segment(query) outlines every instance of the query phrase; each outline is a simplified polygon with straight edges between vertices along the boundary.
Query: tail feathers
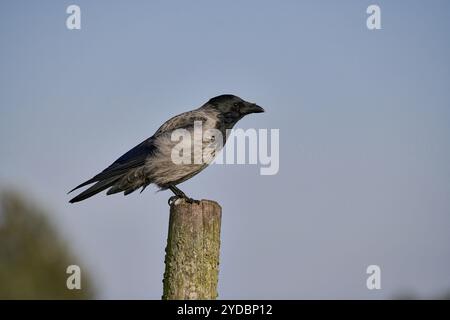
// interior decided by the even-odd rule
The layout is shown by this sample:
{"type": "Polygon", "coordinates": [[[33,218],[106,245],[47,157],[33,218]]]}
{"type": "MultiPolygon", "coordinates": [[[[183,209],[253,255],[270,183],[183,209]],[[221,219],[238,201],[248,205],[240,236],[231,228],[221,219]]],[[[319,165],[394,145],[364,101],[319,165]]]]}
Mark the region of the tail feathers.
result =
{"type": "Polygon", "coordinates": [[[107,191],[107,195],[110,195],[118,193],[124,191],[124,189],[120,186],[113,186],[112,188],[107,191]]]}
{"type": "MultiPolygon", "coordinates": [[[[88,198],[110,187],[122,177],[120,176],[115,176],[98,182],[94,185],[84,191],[69,201],[71,203],[79,202],[88,198]]],[[[85,185],[89,184],[88,181],[78,187],[74,189],[74,190],[85,185]]]]}
{"type": "MultiPolygon", "coordinates": [[[[124,194],[125,196],[130,194],[134,192],[142,186],[125,186],[127,187],[119,186],[114,186],[107,191],[107,195],[115,194],[117,193],[124,192],[124,194]]],[[[148,184],[147,184],[143,186],[141,192],[148,186],[148,184]]]]}
{"type": "Polygon", "coordinates": [[[95,179],[95,177],[91,179],[84,182],[68,192],[68,194],[76,190],[85,186],[93,183],[97,181],[99,181],[95,179]]]}
{"type": "Polygon", "coordinates": [[[135,188],[130,188],[124,191],[124,194],[125,196],[132,193],[138,189],[139,187],[135,188]]]}

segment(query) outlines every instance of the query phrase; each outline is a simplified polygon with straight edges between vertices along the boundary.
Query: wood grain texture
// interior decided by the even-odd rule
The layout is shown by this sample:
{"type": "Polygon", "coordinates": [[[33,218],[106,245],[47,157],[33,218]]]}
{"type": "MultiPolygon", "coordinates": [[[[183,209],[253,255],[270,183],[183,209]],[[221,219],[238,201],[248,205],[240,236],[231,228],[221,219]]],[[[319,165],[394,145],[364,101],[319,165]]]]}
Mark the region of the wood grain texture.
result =
{"type": "Polygon", "coordinates": [[[168,300],[191,299],[216,299],[219,269],[221,206],[216,202],[202,199],[199,204],[195,203],[190,204],[183,199],[179,199],[171,205],[170,212],[169,227],[165,260],[165,270],[163,284],[163,294],[162,299],[168,300]]]}

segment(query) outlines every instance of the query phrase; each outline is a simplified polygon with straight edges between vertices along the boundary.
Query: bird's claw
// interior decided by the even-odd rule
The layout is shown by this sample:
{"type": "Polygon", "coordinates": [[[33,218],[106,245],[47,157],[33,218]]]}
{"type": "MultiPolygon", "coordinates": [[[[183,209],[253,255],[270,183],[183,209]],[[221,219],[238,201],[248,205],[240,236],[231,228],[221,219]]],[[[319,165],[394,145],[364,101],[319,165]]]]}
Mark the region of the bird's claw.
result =
{"type": "Polygon", "coordinates": [[[181,197],[180,196],[174,195],[175,196],[171,196],[168,200],[168,205],[171,206],[172,206],[172,203],[173,205],[176,201],[177,200],[181,197]]]}
{"type": "Polygon", "coordinates": [[[190,204],[194,203],[198,204],[201,202],[198,200],[196,200],[192,198],[185,196],[174,195],[169,198],[168,201],[169,206],[170,206],[175,203],[178,199],[183,199],[190,204]]]}
{"type": "Polygon", "coordinates": [[[189,203],[191,204],[193,203],[200,204],[200,201],[192,198],[186,197],[185,196],[185,200],[189,203]]]}

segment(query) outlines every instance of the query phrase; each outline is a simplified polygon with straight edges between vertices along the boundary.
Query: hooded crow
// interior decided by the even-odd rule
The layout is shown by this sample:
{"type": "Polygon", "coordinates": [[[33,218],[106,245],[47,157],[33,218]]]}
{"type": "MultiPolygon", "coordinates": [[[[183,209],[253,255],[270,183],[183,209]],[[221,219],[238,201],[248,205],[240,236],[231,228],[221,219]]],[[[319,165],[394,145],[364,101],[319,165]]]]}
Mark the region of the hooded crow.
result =
{"type": "MultiPolygon", "coordinates": [[[[227,137],[227,130],[232,128],[238,121],[248,114],[265,112],[263,108],[253,103],[248,102],[234,95],[224,94],[213,98],[197,109],[180,114],[168,120],[156,131],[154,135],[139,144],[124,154],[103,171],[74,188],[70,192],[91,184],[94,184],[72,199],[70,203],[82,201],[108,188],[107,195],[123,192],[125,196],[142,187],[141,193],[149,184],[154,184],[163,190],[169,189],[176,195],[169,199],[169,203],[178,198],[185,198],[190,202],[195,201],[187,196],[176,186],[204,170],[214,158],[215,152],[211,153],[207,161],[194,161],[194,163],[177,163],[173,161],[173,150],[180,142],[173,139],[174,131],[194,133],[195,123],[201,123],[203,131],[214,129],[222,134],[223,140],[220,146],[225,145],[227,137]]],[[[214,136],[208,141],[201,140],[201,148],[205,149],[206,144],[210,144],[214,136]]]]}

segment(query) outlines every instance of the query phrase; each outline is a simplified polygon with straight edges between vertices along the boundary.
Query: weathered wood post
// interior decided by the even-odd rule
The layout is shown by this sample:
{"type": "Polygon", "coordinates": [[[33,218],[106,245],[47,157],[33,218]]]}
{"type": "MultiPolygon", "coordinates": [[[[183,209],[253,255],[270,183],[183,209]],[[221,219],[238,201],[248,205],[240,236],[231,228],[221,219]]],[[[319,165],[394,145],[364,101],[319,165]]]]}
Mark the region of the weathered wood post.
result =
{"type": "Polygon", "coordinates": [[[217,299],[217,291],[219,267],[221,212],[221,207],[216,201],[202,200],[198,203],[188,203],[185,199],[180,199],[171,204],[170,211],[169,226],[165,260],[165,270],[163,282],[163,294],[162,299],[166,300],[189,299],[217,299]]]}

